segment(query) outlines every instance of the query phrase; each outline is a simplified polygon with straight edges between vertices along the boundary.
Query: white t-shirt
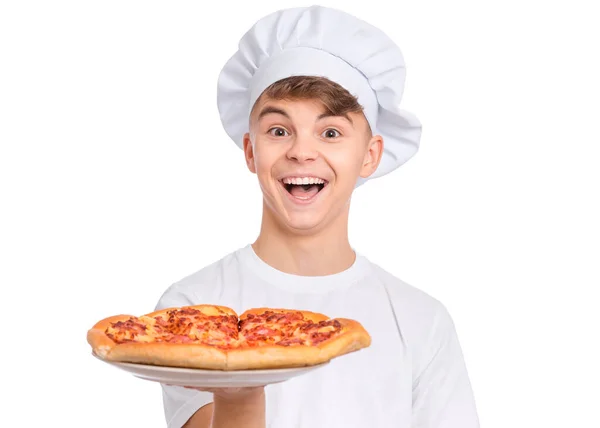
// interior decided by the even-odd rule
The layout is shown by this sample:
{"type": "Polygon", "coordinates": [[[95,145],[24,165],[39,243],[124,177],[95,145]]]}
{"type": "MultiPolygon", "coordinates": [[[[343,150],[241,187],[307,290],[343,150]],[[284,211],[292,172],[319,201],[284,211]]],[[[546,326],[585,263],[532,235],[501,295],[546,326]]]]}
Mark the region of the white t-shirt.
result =
{"type": "MultiPolygon", "coordinates": [[[[359,254],[351,267],[340,273],[319,277],[297,276],[278,271],[260,259],[249,244],[172,285],[159,300],[157,310],[169,307],[207,303],[227,306],[239,313],[254,307],[273,307],[296,308],[323,313],[328,316],[357,319],[373,337],[371,347],[332,360],[328,365],[285,382],[266,386],[266,421],[269,428],[363,427],[387,428],[478,428],[479,424],[471,386],[452,319],[443,305],[434,298],[394,277],[359,254]]],[[[212,394],[179,387],[162,385],[165,414],[169,428],[179,428],[201,407],[212,401],[212,394]]]]}

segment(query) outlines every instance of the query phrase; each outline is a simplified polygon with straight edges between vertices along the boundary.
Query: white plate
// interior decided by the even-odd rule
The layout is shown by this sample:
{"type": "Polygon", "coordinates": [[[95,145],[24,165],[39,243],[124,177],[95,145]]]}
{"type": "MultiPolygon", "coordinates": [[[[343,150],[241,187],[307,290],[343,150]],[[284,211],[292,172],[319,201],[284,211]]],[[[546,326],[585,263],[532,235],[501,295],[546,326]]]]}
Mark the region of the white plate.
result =
{"type": "Polygon", "coordinates": [[[314,370],[328,364],[324,363],[319,365],[299,368],[259,370],[222,371],[159,366],[111,361],[104,360],[93,354],[97,358],[106,363],[110,364],[130,373],[139,378],[165,384],[180,386],[205,387],[209,388],[218,387],[244,387],[263,386],[282,382],[314,370]]]}

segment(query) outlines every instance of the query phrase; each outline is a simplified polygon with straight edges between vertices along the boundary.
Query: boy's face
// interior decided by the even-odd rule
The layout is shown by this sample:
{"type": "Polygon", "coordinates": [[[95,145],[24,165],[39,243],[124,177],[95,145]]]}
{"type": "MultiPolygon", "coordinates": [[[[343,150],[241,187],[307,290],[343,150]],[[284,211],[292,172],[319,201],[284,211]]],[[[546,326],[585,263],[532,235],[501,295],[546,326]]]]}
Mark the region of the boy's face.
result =
{"type": "Polygon", "coordinates": [[[372,137],[368,123],[362,113],[349,113],[345,116],[327,116],[321,102],[313,100],[277,100],[261,97],[253,110],[250,119],[250,133],[244,136],[244,151],[249,169],[257,174],[266,206],[282,224],[299,233],[305,233],[321,229],[347,211],[350,198],[359,177],[367,177],[375,171],[381,158],[383,143],[381,136],[372,137]]]}

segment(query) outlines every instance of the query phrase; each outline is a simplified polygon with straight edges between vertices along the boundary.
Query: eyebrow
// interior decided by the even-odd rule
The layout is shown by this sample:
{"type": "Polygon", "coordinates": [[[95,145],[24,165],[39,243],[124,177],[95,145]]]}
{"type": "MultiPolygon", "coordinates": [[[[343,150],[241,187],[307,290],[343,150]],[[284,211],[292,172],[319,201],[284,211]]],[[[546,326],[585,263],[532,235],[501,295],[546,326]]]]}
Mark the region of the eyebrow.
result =
{"type": "MultiPolygon", "coordinates": [[[[269,114],[278,114],[283,116],[290,120],[292,119],[285,110],[272,106],[265,106],[261,111],[258,116],[258,120],[262,119],[265,116],[269,114]]],[[[317,121],[327,117],[342,117],[349,121],[352,126],[354,125],[352,119],[346,114],[338,115],[328,112],[324,112],[317,117],[317,121]]]]}
{"type": "Polygon", "coordinates": [[[262,109],[258,117],[258,120],[262,119],[265,116],[269,114],[279,114],[291,120],[290,116],[283,110],[282,109],[271,106],[266,106],[266,107],[262,109]]]}
{"type": "Polygon", "coordinates": [[[339,115],[327,112],[325,112],[323,113],[317,117],[317,120],[320,120],[327,117],[342,117],[349,121],[352,125],[354,125],[352,119],[345,113],[341,115],[339,115]]]}

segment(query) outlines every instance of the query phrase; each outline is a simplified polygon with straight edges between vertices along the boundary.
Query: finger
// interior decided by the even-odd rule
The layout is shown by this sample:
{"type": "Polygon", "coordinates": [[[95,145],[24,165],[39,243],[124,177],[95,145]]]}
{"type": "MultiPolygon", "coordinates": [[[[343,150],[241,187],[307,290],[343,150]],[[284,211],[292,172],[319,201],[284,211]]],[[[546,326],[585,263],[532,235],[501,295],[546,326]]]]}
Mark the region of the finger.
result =
{"type": "Polygon", "coordinates": [[[213,393],[217,390],[213,388],[198,387],[186,386],[184,386],[184,388],[189,389],[206,392],[211,392],[213,393]]]}

